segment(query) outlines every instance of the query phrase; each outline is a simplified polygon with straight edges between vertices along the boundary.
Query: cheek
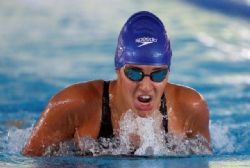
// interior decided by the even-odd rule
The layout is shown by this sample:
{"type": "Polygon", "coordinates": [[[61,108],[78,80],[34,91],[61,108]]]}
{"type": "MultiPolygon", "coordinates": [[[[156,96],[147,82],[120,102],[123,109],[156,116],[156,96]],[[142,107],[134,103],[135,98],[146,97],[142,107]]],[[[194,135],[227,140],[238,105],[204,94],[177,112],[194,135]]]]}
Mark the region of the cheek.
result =
{"type": "Polygon", "coordinates": [[[130,95],[128,96],[132,97],[136,90],[136,86],[133,82],[126,80],[124,80],[123,85],[124,94],[126,95],[130,95]]]}
{"type": "Polygon", "coordinates": [[[119,86],[122,88],[120,88],[122,91],[124,96],[132,96],[136,89],[136,84],[128,79],[126,79],[128,78],[124,75],[125,74],[120,71],[118,75],[118,77],[120,84],[119,86]]]}
{"type": "Polygon", "coordinates": [[[157,93],[161,95],[160,96],[162,95],[166,87],[167,83],[166,81],[163,82],[155,86],[156,90],[157,93]]]}

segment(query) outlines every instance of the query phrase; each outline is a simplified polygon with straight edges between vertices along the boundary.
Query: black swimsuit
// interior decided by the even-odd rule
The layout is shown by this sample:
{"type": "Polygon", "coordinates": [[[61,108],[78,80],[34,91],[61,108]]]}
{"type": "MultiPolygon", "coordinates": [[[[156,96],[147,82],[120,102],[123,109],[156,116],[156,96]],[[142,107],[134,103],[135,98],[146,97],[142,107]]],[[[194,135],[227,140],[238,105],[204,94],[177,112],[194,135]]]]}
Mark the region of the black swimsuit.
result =
{"type": "MultiPolygon", "coordinates": [[[[113,134],[113,130],[111,118],[111,112],[109,104],[109,81],[104,81],[103,91],[102,104],[102,116],[101,125],[99,133],[98,138],[102,137],[105,138],[110,138],[114,136],[113,134]]],[[[163,116],[163,120],[162,123],[166,133],[168,132],[168,121],[167,114],[166,99],[164,93],[161,98],[161,102],[160,111],[163,116]]]]}

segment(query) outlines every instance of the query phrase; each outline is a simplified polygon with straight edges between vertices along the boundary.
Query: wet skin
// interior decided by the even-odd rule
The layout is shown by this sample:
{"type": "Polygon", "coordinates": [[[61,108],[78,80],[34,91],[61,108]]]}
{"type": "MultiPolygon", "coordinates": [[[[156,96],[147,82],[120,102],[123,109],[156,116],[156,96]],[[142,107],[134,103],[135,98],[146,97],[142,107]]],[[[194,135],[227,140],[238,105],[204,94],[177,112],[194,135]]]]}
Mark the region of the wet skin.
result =
{"type": "MultiPolygon", "coordinates": [[[[155,110],[159,110],[161,96],[164,92],[167,98],[168,116],[168,125],[169,131],[175,134],[180,134],[190,139],[198,134],[204,136],[210,143],[209,122],[209,112],[207,104],[202,95],[191,88],[174,84],[168,82],[168,76],[161,82],[154,82],[147,76],[141,81],[137,82],[131,81],[125,76],[123,67],[116,71],[117,75],[117,80],[111,81],[109,89],[110,97],[111,116],[113,128],[116,134],[119,134],[119,121],[124,113],[131,109],[138,115],[142,117],[147,117],[155,110]]],[[[101,79],[84,83],[75,84],[62,90],[53,97],[49,102],[38,122],[34,128],[22,152],[26,156],[42,156],[46,148],[53,144],[57,144],[62,141],[74,139],[78,142],[80,137],[89,136],[93,138],[98,137],[101,122],[102,104],[103,82],[101,79]]],[[[154,71],[166,67],[164,66],[128,65],[139,68],[147,75],[154,71]]],[[[134,135],[129,139],[138,145],[138,137],[134,135]]]]}

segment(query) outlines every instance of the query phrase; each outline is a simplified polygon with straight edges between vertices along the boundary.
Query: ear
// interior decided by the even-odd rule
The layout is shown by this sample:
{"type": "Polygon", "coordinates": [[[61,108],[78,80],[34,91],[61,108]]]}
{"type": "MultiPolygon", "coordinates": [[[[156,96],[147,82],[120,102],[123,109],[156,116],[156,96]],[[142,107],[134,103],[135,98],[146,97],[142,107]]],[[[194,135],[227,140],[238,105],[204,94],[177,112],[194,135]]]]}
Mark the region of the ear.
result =
{"type": "Polygon", "coordinates": [[[121,77],[121,68],[116,70],[117,79],[119,80],[121,77]]]}
{"type": "Polygon", "coordinates": [[[167,83],[169,81],[170,73],[169,71],[166,77],[167,79],[167,83]]]}

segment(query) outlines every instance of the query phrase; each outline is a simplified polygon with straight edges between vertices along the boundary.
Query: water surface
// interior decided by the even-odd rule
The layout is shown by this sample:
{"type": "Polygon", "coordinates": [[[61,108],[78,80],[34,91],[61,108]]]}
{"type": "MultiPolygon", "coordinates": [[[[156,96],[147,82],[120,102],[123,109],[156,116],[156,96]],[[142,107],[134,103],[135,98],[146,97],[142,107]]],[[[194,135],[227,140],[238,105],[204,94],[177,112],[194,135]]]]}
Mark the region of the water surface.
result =
{"type": "MultiPolygon", "coordinates": [[[[245,167],[250,166],[250,133],[249,129],[250,123],[250,51],[249,47],[250,41],[250,26],[249,17],[244,14],[239,14],[241,10],[229,13],[225,11],[233,7],[239,9],[232,1],[219,1],[229,7],[220,10],[216,9],[218,5],[213,1],[203,1],[210,5],[201,4],[194,0],[190,4],[186,1],[159,1],[155,2],[147,1],[119,1],[109,0],[104,2],[100,0],[91,1],[81,0],[70,1],[64,0],[59,1],[51,0],[22,0],[2,0],[0,4],[0,128],[0,167],[60,167],[64,165],[68,167],[118,167],[156,167],[245,167]],[[213,156],[165,157],[100,157],[94,158],[72,157],[28,158],[21,155],[20,151],[32,127],[37,120],[51,96],[63,88],[73,83],[97,79],[111,80],[115,78],[113,59],[118,34],[123,24],[130,15],[140,10],[150,10],[159,16],[166,26],[172,42],[173,56],[170,78],[171,82],[186,85],[194,88],[204,95],[210,108],[210,128],[214,152],[213,156]]],[[[249,7],[247,1],[236,1],[241,6],[249,7]]]]}

